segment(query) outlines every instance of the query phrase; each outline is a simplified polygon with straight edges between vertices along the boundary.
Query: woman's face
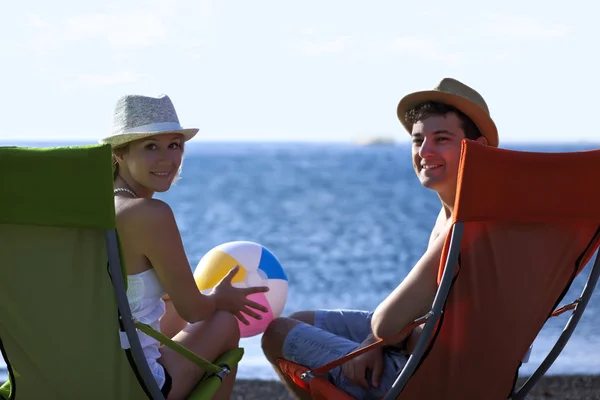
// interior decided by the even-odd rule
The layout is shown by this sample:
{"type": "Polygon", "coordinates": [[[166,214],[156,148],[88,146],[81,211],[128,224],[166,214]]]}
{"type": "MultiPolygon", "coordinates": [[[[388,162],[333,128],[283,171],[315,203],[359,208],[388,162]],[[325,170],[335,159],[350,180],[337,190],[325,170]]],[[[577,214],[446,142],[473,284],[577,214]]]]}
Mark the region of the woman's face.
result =
{"type": "Polygon", "coordinates": [[[121,175],[127,174],[138,184],[148,189],[153,192],[164,192],[168,190],[177,175],[182,162],[183,152],[183,138],[181,134],[175,133],[170,134],[161,134],[142,139],[137,140],[130,143],[127,152],[118,158],[121,175]]]}

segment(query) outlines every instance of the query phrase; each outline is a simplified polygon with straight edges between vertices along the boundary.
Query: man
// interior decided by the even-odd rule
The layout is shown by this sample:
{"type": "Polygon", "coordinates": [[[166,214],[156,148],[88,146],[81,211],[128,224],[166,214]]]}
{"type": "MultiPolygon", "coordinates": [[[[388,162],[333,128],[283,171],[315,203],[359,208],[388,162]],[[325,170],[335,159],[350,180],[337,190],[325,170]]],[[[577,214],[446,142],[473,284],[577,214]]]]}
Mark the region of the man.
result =
{"type": "MultiPolygon", "coordinates": [[[[372,343],[378,339],[395,335],[411,322],[429,312],[437,289],[437,276],[443,245],[450,227],[454,205],[462,140],[467,139],[498,147],[498,133],[485,101],[476,91],[455,79],[445,78],[434,89],[412,93],[400,100],[397,110],[399,120],[412,137],[412,161],[415,172],[422,185],[437,192],[441,202],[441,209],[431,234],[426,252],[396,289],[373,312],[349,310],[322,310],[297,312],[286,318],[275,319],[269,326],[262,338],[263,351],[289,389],[300,398],[310,398],[279,371],[276,361],[280,357],[315,369],[356,349],[372,343]]],[[[406,338],[394,345],[368,352],[330,371],[330,381],[356,399],[379,399],[387,392],[404,366],[418,339],[421,330],[419,326],[406,338]]]]}

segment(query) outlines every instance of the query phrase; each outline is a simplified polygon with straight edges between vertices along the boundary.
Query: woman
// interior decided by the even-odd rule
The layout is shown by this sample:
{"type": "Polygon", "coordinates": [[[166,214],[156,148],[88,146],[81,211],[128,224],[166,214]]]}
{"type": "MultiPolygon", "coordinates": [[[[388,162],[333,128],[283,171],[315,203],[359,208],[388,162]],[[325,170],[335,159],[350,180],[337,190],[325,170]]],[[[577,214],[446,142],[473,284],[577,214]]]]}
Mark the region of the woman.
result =
{"type": "MultiPolygon", "coordinates": [[[[242,289],[232,287],[231,280],[237,271],[236,266],[208,295],[204,295],[197,289],[172,210],[165,202],[153,198],[154,192],[166,192],[179,174],[185,142],[194,137],[199,129],[182,129],[171,100],[166,95],[157,98],[129,95],[118,100],[115,111],[113,134],[99,142],[110,143],[113,148],[116,220],[128,276],[127,294],[134,318],[158,329],[198,355],[212,361],[225,352],[238,346],[240,335],[236,317],[244,323],[248,323],[242,312],[257,319],[262,318],[254,309],[266,312],[264,307],[247,299],[248,294],[268,291],[266,287],[242,289]]],[[[142,333],[138,332],[146,358],[159,386],[168,400],[185,398],[201,379],[204,373],[197,365],[142,333]]],[[[235,367],[224,380],[214,398],[225,399],[230,397],[236,373],[235,367]]]]}

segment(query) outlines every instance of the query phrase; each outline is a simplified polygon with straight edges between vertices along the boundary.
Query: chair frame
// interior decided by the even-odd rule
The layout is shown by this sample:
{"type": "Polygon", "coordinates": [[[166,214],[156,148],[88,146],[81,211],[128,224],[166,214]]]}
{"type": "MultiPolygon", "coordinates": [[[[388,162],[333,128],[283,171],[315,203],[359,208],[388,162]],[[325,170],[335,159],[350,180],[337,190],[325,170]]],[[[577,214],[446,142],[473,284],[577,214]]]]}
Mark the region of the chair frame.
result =
{"type": "Polygon", "coordinates": [[[140,383],[151,400],[165,400],[164,396],[161,391],[151,371],[147,362],[140,343],[127,297],[125,283],[123,277],[118,241],[116,230],[109,230],[105,232],[105,239],[108,258],[108,271],[110,275],[113,286],[118,307],[121,339],[121,346],[127,353],[131,366],[136,374],[140,383]],[[126,336],[126,341],[122,336],[123,331],[126,336]]]}

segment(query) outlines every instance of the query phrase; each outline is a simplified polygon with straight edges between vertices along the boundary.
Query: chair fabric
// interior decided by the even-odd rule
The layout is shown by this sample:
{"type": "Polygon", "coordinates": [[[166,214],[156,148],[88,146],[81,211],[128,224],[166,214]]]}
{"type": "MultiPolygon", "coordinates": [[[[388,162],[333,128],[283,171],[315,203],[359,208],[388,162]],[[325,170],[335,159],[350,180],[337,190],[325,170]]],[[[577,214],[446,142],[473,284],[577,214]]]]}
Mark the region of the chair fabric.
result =
{"type": "MultiPolygon", "coordinates": [[[[443,272],[452,249],[451,242],[460,249],[448,296],[445,300],[444,309],[430,338],[424,338],[427,347],[414,372],[397,398],[401,400],[426,399],[450,400],[459,399],[507,399],[512,395],[521,361],[544,324],[565,296],[573,280],[591,259],[600,242],[600,190],[587,176],[575,171],[593,171],[600,162],[600,150],[565,153],[538,153],[495,148],[463,140],[453,226],[462,225],[461,240],[453,242],[453,235],[448,236],[440,263],[438,282],[441,288],[443,272]]],[[[287,374],[301,384],[300,377],[307,369],[284,360],[279,360],[287,374]]],[[[332,384],[317,378],[318,384],[309,386],[314,398],[324,385],[330,392],[332,384]]],[[[346,399],[347,395],[336,388],[330,399],[346,399]]]]}
{"type": "MultiPolygon", "coordinates": [[[[119,320],[120,306],[116,298],[115,285],[110,273],[107,232],[115,233],[115,220],[111,150],[109,144],[41,149],[16,147],[0,147],[0,170],[4,171],[0,188],[2,200],[0,210],[0,346],[9,370],[9,380],[0,389],[0,397],[8,399],[64,399],[71,398],[102,399],[111,398],[146,399],[151,396],[126,345],[122,346],[119,320]]],[[[199,384],[189,399],[209,399],[222,381],[217,375],[212,375],[199,384]]],[[[232,367],[240,361],[244,349],[235,349],[221,356],[212,368],[224,363],[232,367]]],[[[119,255],[120,268],[122,287],[126,289],[125,268],[119,255]]],[[[190,357],[197,363],[207,362],[196,357],[190,357]]]]}

